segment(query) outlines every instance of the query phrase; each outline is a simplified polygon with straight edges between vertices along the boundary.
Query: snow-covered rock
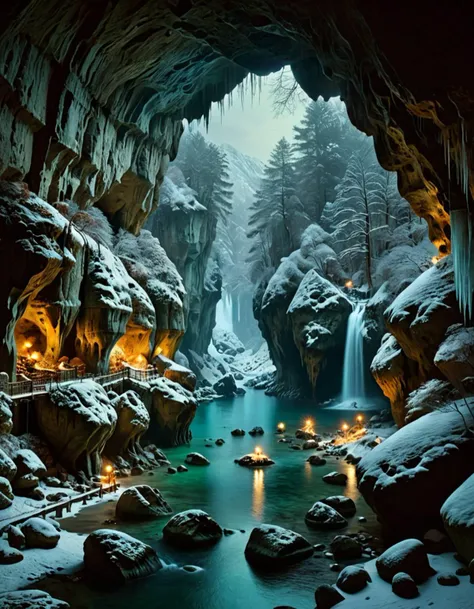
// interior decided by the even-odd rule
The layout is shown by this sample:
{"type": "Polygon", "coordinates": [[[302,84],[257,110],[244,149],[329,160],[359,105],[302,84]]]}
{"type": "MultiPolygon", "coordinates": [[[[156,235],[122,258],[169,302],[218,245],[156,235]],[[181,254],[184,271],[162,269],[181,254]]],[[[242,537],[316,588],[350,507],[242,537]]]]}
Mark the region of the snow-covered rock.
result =
{"type": "Polygon", "coordinates": [[[47,474],[47,470],[44,464],[32,450],[27,449],[23,449],[16,452],[14,459],[17,469],[17,476],[22,476],[26,474],[32,474],[41,479],[47,474]]]}
{"type": "MultiPolygon", "coordinates": [[[[461,416],[455,409],[448,408],[433,412],[405,426],[379,444],[359,462],[356,469],[359,488],[366,501],[375,512],[389,534],[393,536],[421,535],[429,529],[440,525],[440,508],[449,495],[474,472],[474,439],[464,436],[465,427],[461,416]]],[[[465,406],[460,403],[456,403],[464,417],[470,416],[465,406]]]]}
{"type": "Polygon", "coordinates": [[[404,599],[411,599],[416,598],[419,594],[418,588],[413,578],[408,574],[404,572],[398,572],[393,576],[392,583],[392,592],[398,596],[404,599]]]}
{"type": "Polygon", "coordinates": [[[25,537],[26,547],[29,548],[33,548],[50,549],[56,547],[60,538],[60,533],[54,526],[42,518],[32,517],[20,526],[21,531],[25,537]]]}
{"type": "Polygon", "coordinates": [[[268,568],[279,568],[286,565],[295,563],[310,557],[313,553],[313,546],[302,536],[290,530],[280,527],[266,524],[262,524],[253,529],[245,549],[245,555],[248,561],[257,566],[268,568]]]}
{"type": "Polygon", "coordinates": [[[206,466],[210,465],[210,461],[204,456],[201,454],[196,452],[192,452],[187,455],[185,461],[188,465],[206,466]]]}
{"type": "Polygon", "coordinates": [[[190,433],[189,428],[195,414],[197,405],[192,393],[177,383],[165,377],[161,377],[153,380],[148,383],[151,396],[151,404],[150,408],[151,422],[148,437],[156,444],[160,446],[173,446],[187,443],[190,439],[190,433]]]}
{"type": "Polygon", "coordinates": [[[461,485],[452,493],[442,506],[441,510],[441,514],[446,531],[453,542],[457,551],[464,559],[468,563],[474,559],[474,473],[461,485]]]}
{"type": "Polygon", "coordinates": [[[320,501],[314,503],[310,510],[306,513],[305,520],[306,524],[311,528],[324,530],[337,529],[346,527],[348,523],[341,513],[339,512],[333,507],[320,501]]]}
{"type": "Polygon", "coordinates": [[[344,535],[338,535],[330,542],[330,549],[336,559],[356,559],[362,557],[363,548],[362,544],[355,538],[344,535]]]}
{"type": "Polygon", "coordinates": [[[12,413],[13,400],[3,392],[0,392],[0,434],[9,434],[11,431],[13,426],[12,413]]]}
{"type": "Polygon", "coordinates": [[[117,413],[117,421],[112,435],[107,442],[105,449],[105,453],[111,458],[120,455],[126,459],[127,457],[136,458],[142,451],[140,444],[140,440],[144,433],[148,430],[150,423],[150,416],[146,407],[136,392],[132,390],[128,390],[122,394],[113,398],[110,403],[117,413]]]}
{"type": "Polygon", "coordinates": [[[392,546],[383,552],[376,560],[376,566],[378,573],[383,580],[390,583],[396,574],[401,573],[407,573],[417,583],[422,583],[434,574],[434,570],[430,565],[425,547],[422,542],[416,539],[407,539],[392,546]]]}
{"type": "Polygon", "coordinates": [[[348,480],[347,475],[341,472],[334,471],[327,474],[323,477],[323,481],[328,484],[344,486],[346,485],[348,480]]]}
{"type": "Polygon", "coordinates": [[[210,545],[216,543],[221,539],[223,532],[219,524],[206,513],[200,510],[187,510],[172,517],[163,529],[163,538],[167,543],[181,547],[198,547],[210,545]]]}
{"type": "Polygon", "coordinates": [[[65,384],[51,390],[36,409],[38,422],[42,435],[54,448],[58,459],[62,465],[72,472],[82,470],[88,475],[99,474],[101,467],[101,455],[105,445],[114,432],[117,419],[117,414],[104,388],[92,380],[86,379],[65,384]]]}
{"type": "Polygon", "coordinates": [[[12,459],[3,451],[5,450],[0,449],[0,476],[6,478],[11,481],[15,477],[16,473],[16,465],[12,459]]]}
{"type": "Polygon", "coordinates": [[[332,496],[319,500],[323,503],[333,508],[340,514],[344,517],[351,517],[355,515],[356,511],[356,506],[354,501],[349,497],[338,495],[332,496]]]}
{"type": "Polygon", "coordinates": [[[230,373],[227,373],[213,385],[213,390],[219,395],[226,397],[231,397],[237,394],[237,387],[234,376],[230,373]]]}
{"type": "Polygon", "coordinates": [[[0,609],[69,609],[69,604],[63,601],[52,597],[46,592],[38,590],[19,590],[21,591],[9,592],[5,594],[0,594],[0,609]]]}
{"type": "Polygon", "coordinates": [[[133,487],[127,488],[120,496],[116,506],[116,516],[123,520],[140,520],[160,517],[171,514],[172,510],[168,503],[167,503],[158,489],[145,485],[141,485],[133,487]]]}
{"type": "Polygon", "coordinates": [[[95,531],[88,536],[84,543],[84,563],[87,574],[92,578],[104,584],[113,585],[123,584],[131,580],[149,575],[161,568],[161,562],[155,550],[150,546],[138,540],[123,532],[105,529],[95,531]]]}
{"type": "Polygon", "coordinates": [[[405,414],[405,423],[409,423],[453,400],[453,387],[449,382],[438,379],[431,379],[409,394],[406,401],[405,414]]]}
{"type": "Polygon", "coordinates": [[[22,553],[18,550],[14,548],[10,547],[6,545],[0,541],[0,565],[8,565],[15,564],[22,561],[24,557],[22,553]]]}
{"type": "Polygon", "coordinates": [[[467,377],[474,376],[474,327],[466,327],[460,323],[449,326],[444,340],[439,347],[434,358],[434,363],[448,380],[458,389],[462,389],[462,381],[467,377]]]}
{"type": "Polygon", "coordinates": [[[192,392],[196,386],[196,376],[189,368],[175,362],[160,354],[154,358],[154,363],[157,369],[167,378],[181,385],[185,388],[192,392]]]}
{"type": "Polygon", "coordinates": [[[326,464],[326,459],[316,454],[310,456],[307,460],[308,463],[315,466],[322,466],[326,464]]]}
{"type": "Polygon", "coordinates": [[[347,593],[351,594],[356,593],[364,589],[372,580],[369,574],[362,566],[356,565],[351,565],[344,568],[339,574],[336,584],[338,588],[347,593]]]}
{"type": "Polygon", "coordinates": [[[0,476],[0,510],[6,509],[11,506],[14,498],[12,488],[10,483],[8,479],[0,476]]]}
{"type": "Polygon", "coordinates": [[[344,597],[335,587],[328,584],[323,584],[318,586],[315,592],[316,609],[330,609],[336,605],[344,601],[344,597]]]}
{"type": "Polygon", "coordinates": [[[213,343],[218,353],[223,354],[227,354],[235,357],[237,354],[246,352],[243,344],[237,336],[232,331],[216,327],[213,331],[212,337],[213,343]]]}

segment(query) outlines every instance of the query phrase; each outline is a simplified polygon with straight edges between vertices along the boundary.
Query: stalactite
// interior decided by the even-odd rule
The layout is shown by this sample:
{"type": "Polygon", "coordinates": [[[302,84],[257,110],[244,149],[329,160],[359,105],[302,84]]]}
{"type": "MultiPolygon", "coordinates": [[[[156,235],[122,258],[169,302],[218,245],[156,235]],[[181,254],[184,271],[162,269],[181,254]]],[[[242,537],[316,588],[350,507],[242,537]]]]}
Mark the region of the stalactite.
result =
{"type": "Polygon", "coordinates": [[[452,210],[451,216],[452,252],[455,278],[456,294],[459,305],[466,321],[472,319],[473,307],[474,277],[473,242],[472,216],[466,208],[461,210],[452,210]]]}

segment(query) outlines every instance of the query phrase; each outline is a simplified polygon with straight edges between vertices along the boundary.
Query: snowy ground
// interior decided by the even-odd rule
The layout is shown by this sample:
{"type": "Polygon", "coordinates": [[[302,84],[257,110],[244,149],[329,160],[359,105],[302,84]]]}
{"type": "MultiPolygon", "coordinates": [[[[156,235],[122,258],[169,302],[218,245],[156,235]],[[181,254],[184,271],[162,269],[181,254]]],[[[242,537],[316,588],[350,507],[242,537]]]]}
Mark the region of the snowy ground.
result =
{"type": "Polygon", "coordinates": [[[395,595],[391,589],[391,584],[385,582],[378,576],[375,565],[375,560],[365,564],[366,570],[370,573],[372,580],[364,590],[353,595],[345,594],[346,600],[336,606],[341,609],[472,609],[474,605],[474,586],[470,584],[468,576],[459,577],[461,583],[457,586],[441,586],[437,581],[437,574],[454,574],[461,565],[454,557],[453,553],[448,553],[441,555],[429,555],[430,564],[438,573],[419,586],[420,595],[416,598],[409,600],[403,599],[395,595]]]}

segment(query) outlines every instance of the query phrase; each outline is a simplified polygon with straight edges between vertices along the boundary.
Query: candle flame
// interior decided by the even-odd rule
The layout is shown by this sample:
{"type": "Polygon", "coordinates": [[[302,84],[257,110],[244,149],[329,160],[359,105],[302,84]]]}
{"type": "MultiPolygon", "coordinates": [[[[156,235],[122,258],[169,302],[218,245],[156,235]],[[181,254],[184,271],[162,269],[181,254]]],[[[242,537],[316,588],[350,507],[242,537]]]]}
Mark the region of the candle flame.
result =
{"type": "Polygon", "coordinates": [[[351,280],[349,280],[345,282],[345,287],[349,289],[353,287],[353,281],[351,280]]]}

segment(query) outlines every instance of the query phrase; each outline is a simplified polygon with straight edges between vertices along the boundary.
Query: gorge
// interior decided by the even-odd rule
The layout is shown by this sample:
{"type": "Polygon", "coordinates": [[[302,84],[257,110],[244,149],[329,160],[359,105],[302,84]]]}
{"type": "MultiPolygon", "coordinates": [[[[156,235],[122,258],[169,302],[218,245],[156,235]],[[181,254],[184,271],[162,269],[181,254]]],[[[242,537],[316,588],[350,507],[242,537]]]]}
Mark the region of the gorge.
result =
{"type": "Polygon", "coordinates": [[[468,9],[449,2],[381,5],[370,0],[317,1],[89,0],[25,0],[5,7],[0,25],[0,250],[3,262],[0,289],[0,536],[0,609],[110,605],[124,608],[136,599],[149,605],[159,589],[162,607],[313,607],[403,607],[414,597],[418,607],[469,607],[474,570],[474,376],[472,202],[473,195],[471,30],[468,9]],[[253,468],[237,467],[249,455],[253,468]]]}

